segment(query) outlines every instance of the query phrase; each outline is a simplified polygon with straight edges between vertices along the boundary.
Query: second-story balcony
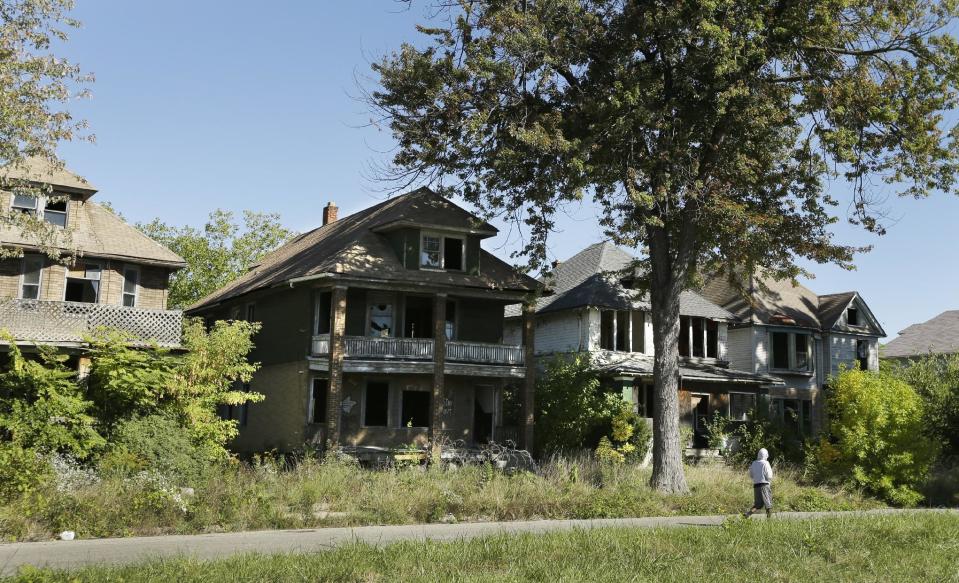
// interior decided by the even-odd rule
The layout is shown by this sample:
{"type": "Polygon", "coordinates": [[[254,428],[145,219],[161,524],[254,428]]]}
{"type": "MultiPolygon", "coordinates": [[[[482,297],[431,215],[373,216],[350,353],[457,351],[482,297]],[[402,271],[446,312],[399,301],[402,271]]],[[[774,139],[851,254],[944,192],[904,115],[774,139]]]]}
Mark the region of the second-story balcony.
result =
{"type": "MultiPolygon", "coordinates": [[[[427,338],[408,338],[344,336],[344,357],[350,359],[434,361],[434,340],[427,338]]],[[[455,341],[446,341],[446,362],[458,363],[515,366],[524,366],[524,354],[523,347],[503,344],[455,341]]],[[[312,351],[314,356],[328,355],[330,350],[330,338],[328,334],[313,336],[312,351]]]]}
{"type": "Polygon", "coordinates": [[[111,305],[75,302],[13,299],[0,299],[0,329],[12,335],[15,341],[44,344],[81,344],[100,329],[113,329],[125,334],[132,343],[140,345],[156,344],[163,347],[176,347],[181,345],[182,323],[182,312],[175,310],[152,310],[111,305]]]}

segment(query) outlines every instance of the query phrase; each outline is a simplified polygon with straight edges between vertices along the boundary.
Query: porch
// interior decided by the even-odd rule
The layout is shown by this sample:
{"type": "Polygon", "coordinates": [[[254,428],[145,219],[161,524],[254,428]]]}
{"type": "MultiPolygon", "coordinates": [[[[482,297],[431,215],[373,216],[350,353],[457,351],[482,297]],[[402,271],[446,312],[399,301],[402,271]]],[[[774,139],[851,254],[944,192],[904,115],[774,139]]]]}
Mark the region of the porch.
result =
{"type": "MultiPolygon", "coordinates": [[[[434,362],[435,343],[432,338],[401,338],[358,336],[344,336],[344,358],[352,359],[408,360],[434,362]]],[[[445,362],[516,366],[525,365],[524,350],[522,346],[480,342],[452,341],[445,341],[445,362]]],[[[324,356],[330,353],[330,334],[322,334],[313,336],[312,345],[312,356],[324,356]]]]}
{"type": "Polygon", "coordinates": [[[124,333],[133,344],[146,345],[155,342],[162,347],[176,347],[180,345],[182,329],[182,312],[175,310],[151,310],[112,305],[76,302],[14,299],[0,299],[0,329],[9,332],[17,342],[71,345],[81,345],[91,335],[101,328],[113,329],[124,333]]]}

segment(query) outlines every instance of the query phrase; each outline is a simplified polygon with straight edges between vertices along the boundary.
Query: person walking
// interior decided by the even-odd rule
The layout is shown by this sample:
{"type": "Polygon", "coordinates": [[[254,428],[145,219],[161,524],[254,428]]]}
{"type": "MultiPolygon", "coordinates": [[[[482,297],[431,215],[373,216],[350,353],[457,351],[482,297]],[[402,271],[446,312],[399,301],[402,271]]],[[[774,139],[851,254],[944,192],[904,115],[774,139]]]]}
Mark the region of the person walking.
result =
{"type": "Polygon", "coordinates": [[[757,458],[749,467],[749,474],[754,486],[754,499],[753,506],[743,515],[747,518],[764,507],[767,518],[771,518],[772,506],[772,501],[771,484],[773,477],[773,472],[770,464],[768,461],[768,452],[765,448],[761,448],[758,453],[757,458]]]}

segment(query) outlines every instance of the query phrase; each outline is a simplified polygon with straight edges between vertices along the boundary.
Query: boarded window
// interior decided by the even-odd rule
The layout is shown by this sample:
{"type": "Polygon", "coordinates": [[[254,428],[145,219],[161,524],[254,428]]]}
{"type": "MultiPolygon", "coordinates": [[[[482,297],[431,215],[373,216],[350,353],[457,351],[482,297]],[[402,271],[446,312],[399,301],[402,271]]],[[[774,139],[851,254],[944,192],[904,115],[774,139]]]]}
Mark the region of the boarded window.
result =
{"type": "Polygon", "coordinates": [[[430,392],[419,390],[404,390],[402,393],[402,402],[401,407],[402,413],[401,422],[404,427],[414,427],[421,428],[430,426],[430,411],[431,397],[430,392]]]}
{"type": "Polygon", "coordinates": [[[320,378],[315,378],[312,383],[310,405],[310,423],[326,423],[327,407],[328,380],[320,378]]]}
{"type": "Polygon", "coordinates": [[[388,425],[389,393],[389,385],[384,382],[371,382],[366,385],[365,396],[364,426],[380,426],[384,427],[388,425]]]}

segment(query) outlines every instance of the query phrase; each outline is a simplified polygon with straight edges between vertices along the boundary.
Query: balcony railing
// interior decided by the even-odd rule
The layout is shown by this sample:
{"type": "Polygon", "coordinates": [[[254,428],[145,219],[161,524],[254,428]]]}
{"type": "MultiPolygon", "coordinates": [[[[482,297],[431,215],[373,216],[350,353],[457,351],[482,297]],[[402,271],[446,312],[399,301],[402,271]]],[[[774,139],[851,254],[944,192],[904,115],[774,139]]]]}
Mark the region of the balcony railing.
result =
{"type": "Polygon", "coordinates": [[[7,299],[0,299],[0,329],[11,333],[15,340],[42,343],[80,343],[100,328],[114,329],[126,334],[133,343],[145,345],[154,342],[161,346],[170,347],[180,346],[182,330],[182,312],[169,310],[151,310],[110,305],[72,302],[7,299]]]}
{"type": "MultiPolygon", "coordinates": [[[[393,359],[402,360],[433,360],[434,348],[434,341],[430,339],[369,337],[361,336],[345,336],[345,358],[393,359]]],[[[523,347],[497,344],[454,341],[448,341],[446,345],[446,360],[452,362],[522,366],[524,362],[523,347]]],[[[328,334],[313,336],[312,353],[316,355],[327,355],[330,350],[330,338],[328,334]]]]}

